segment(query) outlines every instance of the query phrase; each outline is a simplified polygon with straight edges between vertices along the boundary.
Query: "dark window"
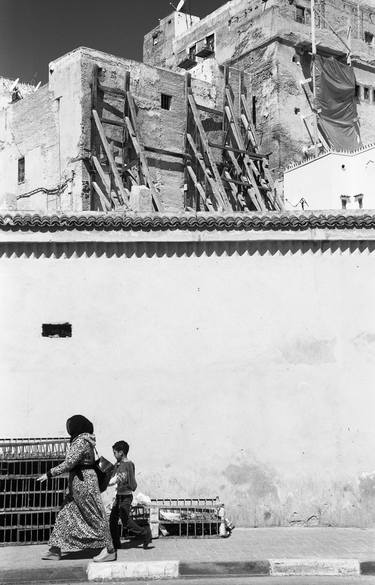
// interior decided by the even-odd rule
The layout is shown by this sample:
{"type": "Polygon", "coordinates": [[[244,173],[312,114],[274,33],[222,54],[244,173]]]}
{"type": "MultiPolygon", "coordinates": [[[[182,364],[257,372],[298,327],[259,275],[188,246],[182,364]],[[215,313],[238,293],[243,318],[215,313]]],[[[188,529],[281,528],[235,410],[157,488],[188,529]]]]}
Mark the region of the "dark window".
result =
{"type": "Polygon", "coordinates": [[[296,10],[295,19],[297,22],[305,24],[305,8],[301,6],[296,6],[296,10]]]}
{"type": "Polygon", "coordinates": [[[355,97],[359,99],[360,99],[360,87],[357,83],[355,86],[355,97]]]}
{"type": "Polygon", "coordinates": [[[68,323],[63,323],[61,324],[42,324],[42,336],[45,337],[57,338],[70,337],[72,336],[72,325],[68,323]]]}
{"type": "Polygon", "coordinates": [[[364,87],[364,100],[369,101],[370,97],[370,88],[368,87],[364,87]]]}
{"type": "Polygon", "coordinates": [[[341,195],[341,202],[342,208],[343,210],[347,209],[347,205],[350,199],[350,197],[346,195],[341,195]]]}
{"type": "Polygon", "coordinates": [[[355,196],[355,198],[358,204],[359,209],[363,209],[363,194],[359,194],[355,196]]]}
{"type": "Polygon", "coordinates": [[[18,160],[18,182],[19,184],[24,183],[25,179],[25,158],[23,157],[19,159],[18,160]]]}
{"type": "Polygon", "coordinates": [[[365,42],[371,45],[373,44],[374,36],[375,35],[369,32],[370,31],[365,31],[364,34],[364,38],[365,42]]]}
{"type": "Polygon", "coordinates": [[[215,49],[215,41],[214,34],[212,34],[206,37],[206,46],[209,50],[214,51],[215,49]]]}
{"type": "Polygon", "coordinates": [[[162,93],[161,96],[161,108],[165,110],[170,110],[171,108],[172,96],[165,94],[162,93]]]}
{"type": "Polygon", "coordinates": [[[159,39],[159,35],[158,34],[154,34],[156,35],[153,35],[152,40],[153,40],[153,44],[154,46],[158,44],[159,39]]]}
{"type": "Polygon", "coordinates": [[[373,89],[372,92],[372,101],[375,105],[375,89],[373,89]]]}
{"type": "Polygon", "coordinates": [[[193,60],[197,59],[196,58],[196,44],[189,48],[189,58],[193,60]]]}

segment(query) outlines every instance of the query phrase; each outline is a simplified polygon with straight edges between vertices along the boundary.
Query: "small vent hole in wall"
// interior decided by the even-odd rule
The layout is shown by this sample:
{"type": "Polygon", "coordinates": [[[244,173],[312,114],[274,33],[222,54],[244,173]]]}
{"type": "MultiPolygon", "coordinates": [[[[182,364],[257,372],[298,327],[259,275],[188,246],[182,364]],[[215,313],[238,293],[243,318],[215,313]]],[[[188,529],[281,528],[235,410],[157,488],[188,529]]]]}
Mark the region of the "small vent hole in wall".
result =
{"type": "Polygon", "coordinates": [[[49,323],[47,324],[42,324],[42,337],[59,338],[72,337],[72,326],[70,323],[54,324],[49,323]]]}

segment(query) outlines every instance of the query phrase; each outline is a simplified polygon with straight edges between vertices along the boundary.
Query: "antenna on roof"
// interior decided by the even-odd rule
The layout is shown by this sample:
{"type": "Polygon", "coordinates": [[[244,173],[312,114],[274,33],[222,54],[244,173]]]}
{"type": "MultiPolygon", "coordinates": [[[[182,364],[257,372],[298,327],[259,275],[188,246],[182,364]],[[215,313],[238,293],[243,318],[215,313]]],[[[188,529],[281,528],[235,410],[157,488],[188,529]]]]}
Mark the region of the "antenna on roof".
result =
{"type": "Polygon", "coordinates": [[[17,87],[19,82],[19,78],[17,78],[13,83],[11,87],[10,86],[10,91],[13,92],[17,87]]]}
{"type": "Polygon", "coordinates": [[[181,10],[183,7],[185,3],[185,0],[180,0],[176,8],[176,9],[177,12],[181,11],[181,10]]]}
{"type": "Polygon", "coordinates": [[[11,94],[11,103],[18,101],[23,98],[22,94],[18,86],[19,80],[19,78],[17,78],[12,85],[9,90],[11,94]]]}

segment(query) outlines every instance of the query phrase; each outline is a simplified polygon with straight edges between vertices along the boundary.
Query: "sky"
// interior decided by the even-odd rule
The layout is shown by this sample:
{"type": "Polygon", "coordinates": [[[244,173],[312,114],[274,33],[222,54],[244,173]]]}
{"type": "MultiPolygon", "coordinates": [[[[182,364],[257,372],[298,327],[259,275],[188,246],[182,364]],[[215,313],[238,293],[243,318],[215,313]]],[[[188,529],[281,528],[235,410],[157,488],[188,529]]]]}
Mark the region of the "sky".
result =
{"type": "MultiPolygon", "coordinates": [[[[144,35],[158,25],[158,20],[168,15],[173,9],[168,0],[0,0],[0,76],[31,83],[46,82],[48,75],[48,62],[80,46],[86,46],[131,59],[142,61],[142,44],[144,35]]],[[[192,14],[203,17],[225,3],[225,0],[186,0],[192,14]]]]}

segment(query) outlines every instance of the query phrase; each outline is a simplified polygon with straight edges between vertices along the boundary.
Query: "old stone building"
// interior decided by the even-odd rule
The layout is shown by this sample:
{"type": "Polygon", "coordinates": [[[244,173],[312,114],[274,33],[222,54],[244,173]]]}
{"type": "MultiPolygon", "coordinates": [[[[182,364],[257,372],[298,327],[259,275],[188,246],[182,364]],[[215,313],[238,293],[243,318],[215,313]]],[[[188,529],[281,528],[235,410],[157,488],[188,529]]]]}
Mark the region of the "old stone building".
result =
{"type": "MultiPolygon", "coordinates": [[[[0,120],[0,172],[2,179],[0,187],[0,205],[7,210],[53,212],[94,210],[179,211],[190,209],[214,211],[281,209],[282,204],[276,192],[269,168],[268,155],[260,152],[255,131],[247,113],[241,116],[243,131],[239,126],[239,111],[230,94],[223,100],[222,85],[155,66],[139,63],[86,48],[79,48],[49,64],[49,78],[46,86],[26,89],[6,80],[2,81],[0,120]],[[228,142],[224,119],[224,105],[233,136],[228,142]],[[248,135],[246,148],[242,131],[248,135]]],[[[228,84],[233,80],[238,84],[239,76],[232,70],[228,75],[228,84]]],[[[242,84],[245,109],[246,81],[242,84]]]]}
{"type": "MultiPolygon", "coordinates": [[[[282,207],[284,167],[328,146],[322,138],[314,141],[311,108],[310,68],[311,52],[309,2],[236,0],[228,3],[201,20],[187,13],[175,12],[161,21],[158,27],[146,35],[144,41],[144,64],[89,49],[79,48],[49,64],[49,82],[40,88],[6,80],[0,83],[0,204],[3,209],[44,211],[93,210],[218,211],[277,210],[282,207]]],[[[375,140],[375,90],[374,7],[369,3],[318,1],[316,13],[318,54],[345,63],[349,57],[356,81],[357,102],[362,145],[375,140]]]]}
{"type": "MultiPolygon", "coordinates": [[[[311,44],[310,15],[310,2],[306,0],[232,0],[202,19],[186,14],[176,13],[160,21],[159,25],[144,38],[144,62],[170,68],[175,71],[188,68],[193,76],[210,82],[219,87],[223,76],[223,66],[230,66],[244,72],[250,91],[248,98],[264,152],[271,152],[271,167],[280,178],[285,167],[292,162],[301,160],[311,145],[309,133],[301,117],[311,114],[311,110],[301,81],[310,78],[311,44]]],[[[317,4],[316,37],[319,55],[335,58],[345,63],[347,54],[351,49],[351,63],[357,82],[357,103],[361,129],[361,137],[364,144],[375,141],[375,4],[373,0],[355,2],[348,0],[318,0],[317,4]]],[[[307,118],[305,123],[311,127],[311,119],[307,118]]]]}
{"type": "MultiPolygon", "coordinates": [[[[105,128],[107,138],[111,145],[115,164],[121,165],[121,121],[116,123],[121,117],[124,101],[121,91],[124,87],[126,74],[129,73],[129,89],[134,97],[138,130],[148,154],[147,161],[156,189],[160,192],[163,207],[169,210],[184,209],[184,140],[185,122],[184,77],[176,73],[84,48],[80,48],[49,64],[49,83],[35,91],[20,89],[23,98],[12,102],[11,83],[2,82],[2,102],[4,106],[0,111],[0,132],[2,148],[0,149],[1,201],[3,208],[25,211],[31,210],[48,212],[99,209],[104,208],[91,186],[95,170],[92,165],[92,155],[98,140],[92,121],[94,70],[98,70],[98,81],[113,93],[105,99],[98,97],[97,109],[105,112],[108,123],[105,128]],[[168,108],[161,102],[166,95],[171,101],[168,108]]],[[[216,88],[198,80],[192,80],[192,88],[196,100],[205,106],[216,106],[216,88]]],[[[108,174],[108,166],[102,170],[108,174]]]]}

